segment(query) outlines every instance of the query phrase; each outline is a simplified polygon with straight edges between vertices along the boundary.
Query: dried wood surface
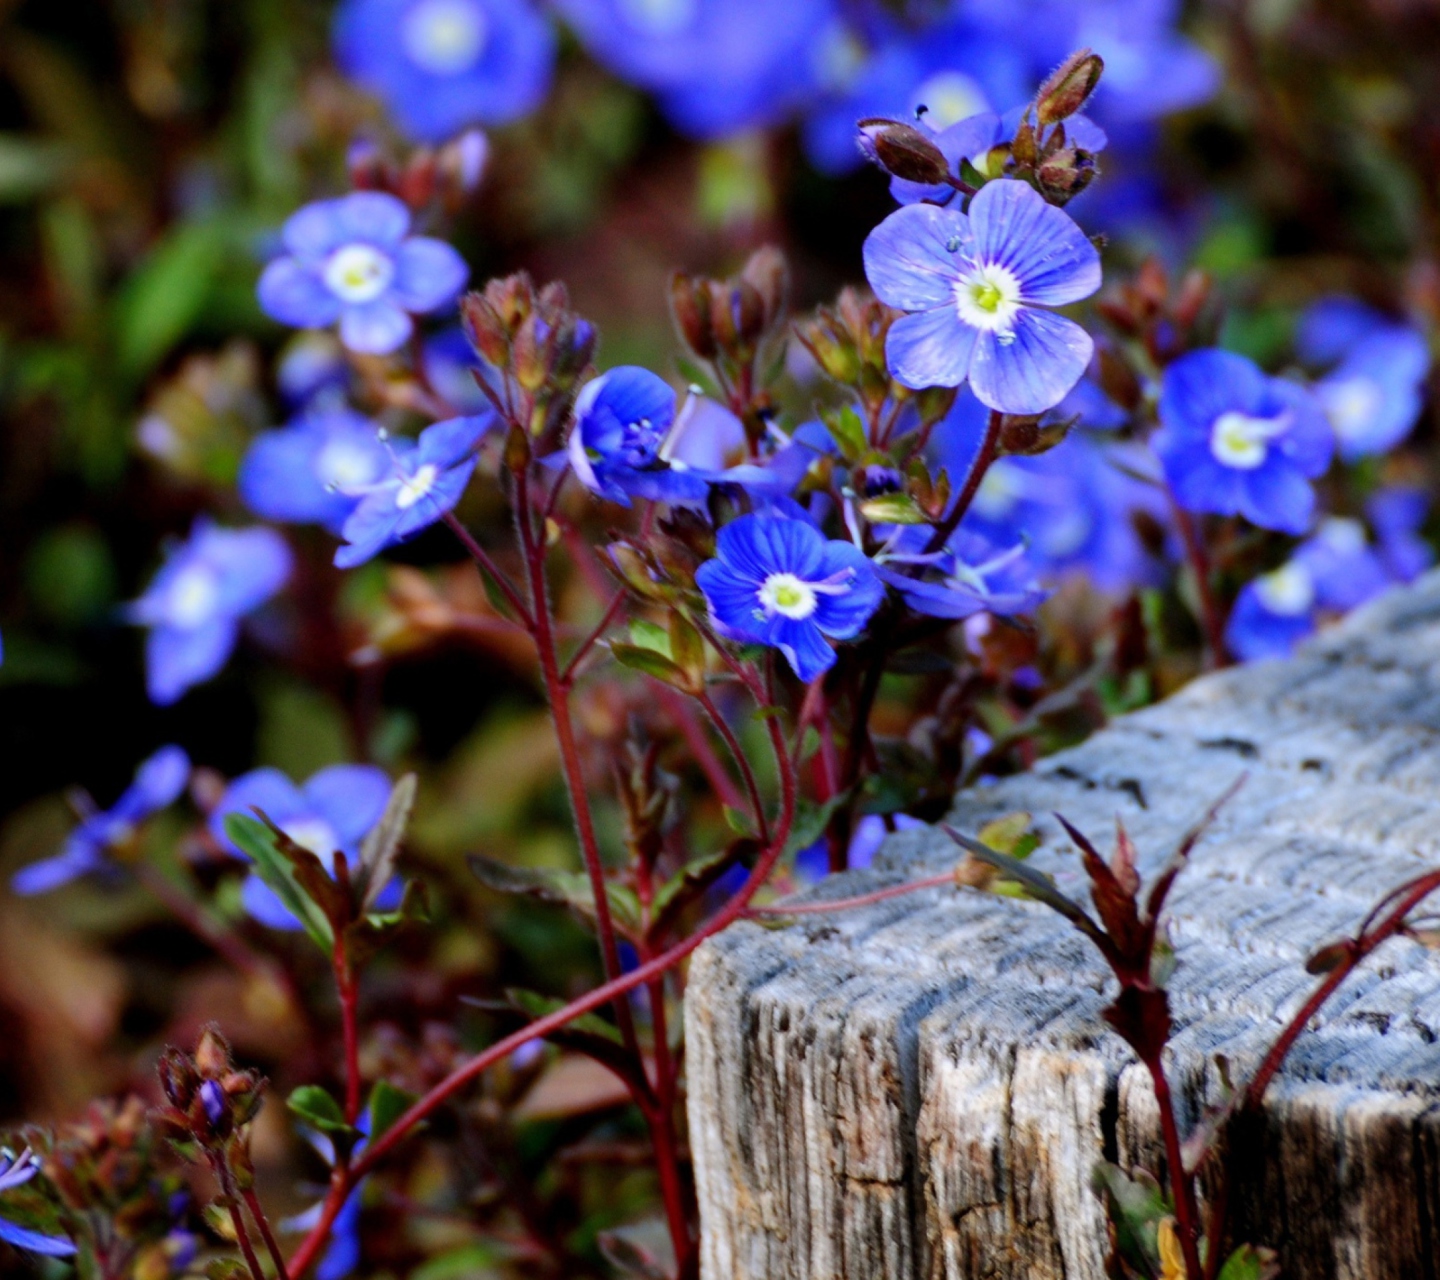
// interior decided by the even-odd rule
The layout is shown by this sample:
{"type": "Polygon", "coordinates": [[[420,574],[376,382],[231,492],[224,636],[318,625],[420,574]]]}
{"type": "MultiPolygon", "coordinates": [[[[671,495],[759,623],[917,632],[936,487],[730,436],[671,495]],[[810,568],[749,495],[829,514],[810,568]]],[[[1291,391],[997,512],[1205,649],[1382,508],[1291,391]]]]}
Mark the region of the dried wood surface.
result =
{"type": "MultiPolygon", "coordinates": [[[[1101,1157],[1162,1168],[1149,1078],[1098,1017],[1112,984],[1097,954],[1064,922],[1037,904],[940,889],[770,929],[746,922],[696,953],[686,999],[691,1138],[701,1207],[704,1280],[897,1280],[977,1277],[1084,1280],[1103,1277],[1104,1213],[1089,1178],[1101,1157]]],[[[1171,901],[1177,1025],[1170,1071],[1188,1124],[1222,1096],[1218,1054],[1242,1080],[1315,983],[1302,969],[1313,949],[1354,929],[1379,895],[1440,860],[1440,573],[1365,609],[1291,661],[1237,669],[1206,678],[1021,776],[960,795],[951,819],[965,831],[1017,808],[1032,811],[1045,840],[1033,859],[1074,896],[1085,894],[1077,857],[1050,814],[1058,809],[1107,849],[1117,812],[1139,844],[1142,875],[1154,869],[1184,827],[1244,769],[1251,778],[1198,848],[1171,901]]],[[[1279,1247],[1293,1280],[1437,1280],[1440,1276],[1440,954],[1396,939],[1356,973],[1297,1048],[1268,1096],[1262,1158],[1247,1161],[1238,1215],[1247,1239],[1279,1247]]],[[[840,897],[946,869],[956,852],[941,832],[913,831],[892,837],[870,870],[829,879],[813,896],[840,897]]]]}

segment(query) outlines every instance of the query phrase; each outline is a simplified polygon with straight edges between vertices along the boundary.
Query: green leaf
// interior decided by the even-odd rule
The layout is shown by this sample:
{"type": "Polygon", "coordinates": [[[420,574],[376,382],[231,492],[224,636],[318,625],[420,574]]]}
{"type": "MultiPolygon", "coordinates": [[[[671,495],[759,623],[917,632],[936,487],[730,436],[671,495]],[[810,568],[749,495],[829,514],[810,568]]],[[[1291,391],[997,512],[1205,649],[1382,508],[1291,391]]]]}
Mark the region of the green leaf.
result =
{"type": "Polygon", "coordinates": [[[671,612],[669,630],[669,653],[673,661],[685,674],[691,688],[698,690],[703,687],[706,668],[705,642],[696,626],[679,609],[671,612]]]}
{"type": "Polygon", "coordinates": [[[230,235],[217,223],[205,222],[178,225],[158,244],[123,284],[115,303],[114,326],[118,343],[117,358],[122,374],[137,379],[149,373],[200,317],[230,247],[230,235]]]}
{"type": "Polygon", "coordinates": [[[273,890],[285,906],[301,923],[314,942],[328,954],[334,948],[334,932],[324,910],[301,888],[292,864],[278,851],[274,833],[262,821],[244,814],[232,813],[225,818],[225,827],[228,837],[254,862],[256,872],[265,884],[273,890]]]}
{"type": "Polygon", "coordinates": [[[754,829],[748,814],[729,805],[722,805],[722,812],[727,824],[733,831],[742,836],[754,836],[754,829]]]}
{"type": "Polygon", "coordinates": [[[372,1089],[368,1103],[370,1122],[369,1138],[372,1142],[387,1132],[416,1099],[414,1095],[398,1088],[383,1080],[378,1080],[372,1089]]]}
{"type": "Polygon", "coordinates": [[[1270,1280],[1280,1274],[1281,1269],[1277,1262],[1276,1256],[1271,1250],[1243,1245],[1228,1258],[1218,1275],[1217,1280],[1270,1280]]]}
{"type": "Polygon", "coordinates": [[[1091,1185],[1104,1197],[1115,1232],[1116,1247],[1122,1258],[1144,1274],[1154,1274],[1158,1260],[1157,1229],[1159,1221],[1171,1213],[1170,1203],[1153,1177],[1140,1169],[1133,1178],[1111,1162],[1103,1162],[1095,1167],[1091,1185]]]}
{"type": "MultiPolygon", "coordinates": [[[[533,1020],[547,1016],[565,1006],[567,1001],[525,989],[507,988],[505,994],[509,1001],[533,1020]]],[[[586,1013],[572,1020],[566,1025],[568,1029],[586,1032],[621,1045],[623,1040],[617,1027],[594,1013],[586,1013]]]]}
{"type": "Polygon", "coordinates": [[[610,646],[612,653],[618,662],[627,667],[641,672],[683,691],[691,691],[692,685],[687,673],[668,657],[652,648],[615,643],[610,646]]]}
{"type": "Polygon", "coordinates": [[[651,907],[651,936],[661,937],[676,914],[719,878],[741,855],[746,849],[757,847],[752,839],[738,841],[689,862],[678,872],[665,881],[655,893],[651,907]]]}
{"type": "MultiPolygon", "coordinates": [[[[473,873],[487,886],[500,892],[528,896],[554,904],[567,906],[587,921],[594,921],[595,907],[588,874],[549,868],[532,868],[515,866],[472,854],[468,860],[473,873]]],[[[617,926],[633,941],[640,933],[640,916],[638,902],[633,891],[611,883],[606,889],[612,916],[617,926]]]]}
{"type": "Polygon", "coordinates": [[[836,811],[849,800],[849,790],[836,794],[821,804],[802,798],[798,804],[790,835],[784,851],[789,854],[808,847],[822,837],[836,811]]]}
{"type": "Polygon", "coordinates": [[[60,146],[17,133],[2,133],[0,137],[0,203],[22,202],[42,194],[57,183],[66,169],[66,151],[60,146]]]}
{"type": "Polygon", "coordinates": [[[366,836],[361,846],[357,876],[357,888],[360,898],[360,912],[368,912],[393,876],[401,844],[415,800],[417,781],[415,773],[407,773],[395,783],[380,821],[366,836]]]}
{"type": "Polygon", "coordinates": [[[840,408],[822,413],[823,421],[846,459],[853,461],[868,449],[868,441],[865,427],[853,405],[847,404],[840,408]]]}
{"type": "Polygon", "coordinates": [[[894,492],[864,501],[860,504],[861,515],[873,523],[909,525],[930,523],[928,518],[908,493],[894,492]]]}
{"type": "Polygon", "coordinates": [[[635,646],[653,651],[662,655],[668,659],[672,658],[670,632],[664,627],[643,618],[636,618],[630,625],[631,640],[635,646]]]}
{"type": "Polygon", "coordinates": [[[346,1123],[339,1104],[325,1089],[317,1085],[302,1085],[294,1090],[287,1100],[287,1106],[294,1114],[308,1125],[327,1133],[354,1133],[353,1127],[346,1123]]]}

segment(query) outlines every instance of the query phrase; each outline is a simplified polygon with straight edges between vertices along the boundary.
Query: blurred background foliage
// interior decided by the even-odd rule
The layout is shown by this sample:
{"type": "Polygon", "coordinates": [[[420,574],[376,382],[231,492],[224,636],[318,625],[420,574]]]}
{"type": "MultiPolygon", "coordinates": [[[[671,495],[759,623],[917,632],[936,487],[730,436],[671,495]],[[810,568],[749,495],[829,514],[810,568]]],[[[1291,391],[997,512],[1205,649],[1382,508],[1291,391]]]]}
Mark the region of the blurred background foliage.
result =
{"type": "MultiPolygon", "coordinates": [[[[0,632],[0,876],[52,852],[72,822],[63,791],[78,782],[106,803],[158,742],[182,742],[195,761],[228,778],[263,763],[301,779],[325,764],[362,759],[420,769],[423,790],[410,852],[433,888],[434,927],[411,937],[377,969],[366,1015],[404,1031],[373,1035],[366,1053],[404,1059],[417,1079],[495,1026],[474,1008],[450,1031],[457,999],[518,984],[564,995],[596,981],[594,944],[560,912],[485,892],[470,880],[462,855],[568,867],[574,854],[551,730],[525,657],[500,633],[394,645],[383,663],[365,659],[395,594],[442,592],[452,605],[481,588],[433,533],[342,581],[325,571],[332,545],[318,530],[294,530],[299,584],[219,677],[164,710],[145,699],[141,634],[120,613],[199,511],[241,517],[233,477],[247,441],[282,416],[268,370],[288,336],[257,308],[254,281],[285,217],[303,203],[347,188],[346,149],[359,133],[396,143],[378,104],[341,78],[329,60],[330,5],[313,0],[0,0],[0,632]],[[143,446],[156,421],[166,424],[167,466],[157,466],[143,446]]],[[[1165,121],[1151,176],[1162,218],[1117,231],[1106,259],[1111,280],[1152,252],[1213,272],[1227,306],[1222,342],[1263,362],[1284,356],[1299,309],[1319,294],[1342,291],[1434,323],[1440,312],[1440,7],[1426,0],[1210,0],[1190,6],[1186,28],[1223,68],[1223,89],[1209,104],[1165,121]]],[[[539,112],[492,134],[489,173],[450,231],[478,281],[519,268],[568,283],[576,309],[600,326],[602,366],[635,361],[673,373],[678,349],[666,309],[672,269],[725,274],[759,243],[779,243],[791,257],[797,308],[810,308],[861,279],[860,243],[891,206],[883,176],[868,168],[836,179],[811,168],[789,128],[699,145],[675,134],[644,94],[613,79],[563,36],[556,82],[539,112]]],[[[72,1116],[91,1096],[144,1085],[160,1042],[190,1043],[200,1023],[218,1017],[242,1054],[276,1075],[279,1091],[327,1070],[305,1054],[312,1037],[274,990],[229,970],[139,888],[77,884],[39,902],[0,896],[0,1122],[72,1116]]],[[[561,1197],[582,1253],[599,1228],[634,1217],[652,1194],[641,1145],[608,1077],[581,1072],[527,1098],[525,1120],[478,1155],[468,1196],[483,1197],[505,1162],[527,1171],[539,1198],[561,1197]],[[576,1126],[598,1110],[610,1127],[576,1126]]],[[[488,1274],[495,1248],[444,1217],[412,1224],[377,1267],[429,1254],[424,1280],[488,1274]]],[[[256,1152],[283,1202],[296,1173],[313,1175],[273,1107],[258,1122],[256,1152]]],[[[1095,611],[1079,588],[1050,604],[1078,639],[1051,666],[1079,670],[1095,611]]],[[[1408,482],[1428,480],[1436,435],[1427,417],[1405,451],[1376,464],[1408,482]]],[[[143,857],[174,870],[193,853],[177,819],[150,828],[143,857]]],[[[578,709],[597,744],[614,735],[627,710],[597,690],[578,709]]],[[[408,1175],[417,1197],[441,1171],[419,1166],[408,1175]]],[[[620,815],[602,804],[613,845],[620,815]]]]}

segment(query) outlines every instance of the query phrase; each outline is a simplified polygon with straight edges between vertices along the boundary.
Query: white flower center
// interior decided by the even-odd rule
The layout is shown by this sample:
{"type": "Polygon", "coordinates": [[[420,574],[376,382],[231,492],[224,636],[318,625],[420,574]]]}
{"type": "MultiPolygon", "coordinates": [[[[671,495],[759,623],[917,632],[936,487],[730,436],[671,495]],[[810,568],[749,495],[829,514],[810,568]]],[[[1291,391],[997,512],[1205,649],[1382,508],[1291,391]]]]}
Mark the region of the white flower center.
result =
{"type": "Polygon", "coordinates": [[[219,585],[213,573],[207,566],[193,565],[183,569],[171,585],[168,605],[169,623],[180,628],[195,628],[207,622],[213,614],[219,598],[219,585]]]}
{"type": "Polygon", "coordinates": [[[1292,561],[1280,568],[1259,577],[1255,580],[1256,593],[1264,607],[1273,614],[1288,617],[1300,616],[1308,612],[1315,601],[1315,587],[1312,575],[1302,564],[1292,561]]]}
{"type": "Polygon", "coordinates": [[[407,510],[427,495],[433,487],[439,475],[438,467],[428,463],[421,466],[414,475],[407,478],[400,484],[395,501],[398,509],[407,510]]]}
{"type": "Polygon", "coordinates": [[[1021,288],[1019,280],[1009,268],[997,263],[977,265],[955,285],[955,300],[960,319],[972,328],[999,333],[1003,338],[1013,334],[1014,320],[1021,307],[1021,288]]]}
{"type": "Polygon", "coordinates": [[[624,18],[632,26],[652,36],[674,35],[693,23],[698,7],[697,0],[620,0],[619,7],[624,18]]]}
{"type": "Polygon", "coordinates": [[[322,818],[311,816],[298,819],[281,827],[288,837],[297,844],[322,857],[329,870],[329,855],[339,850],[340,843],[334,829],[322,818]]]}
{"type": "Polygon", "coordinates": [[[394,277],[394,266],[389,256],[373,246],[359,242],[341,247],[331,254],[324,267],[323,277],[326,287],[344,302],[355,304],[369,303],[386,291],[394,277]]]}
{"type": "Polygon", "coordinates": [[[314,467],[315,476],[325,486],[343,493],[363,486],[376,479],[376,453],[359,446],[354,440],[338,439],[327,443],[317,455],[314,467]]]}
{"type": "Polygon", "coordinates": [[[774,573],[765,579],[759,591],[759,599],[767,616],[777,613],[788,618],[798,620],[807,618],[816,611],[818,600],[817,593],[813,585],[790,573],[774,573]]]}
{"type": "Polygon", "coordinates": [[[469,71],[483,55],[489,34],[486,16],[480,5],[472,0],[420,0],[404,18],[401,30],[401,42],[409,59],[423,70],[439,76],[454,76],[469,71]]]}
{"type": "Polygon", "coordinates": [[[1284,413],[1272,418],[1253,417],[1238,411],[1230,411],[1220,415],[1213,423],[1210,442],[1212,454],[1222,464],[1236,469],[1251,470],[1260,467],[1268,456],[1270,440],[1284,432],[1290,424],[1289,413],[1284,413]]]}
{"type": "Polygon", "coordinates": [[[1381,390],[1372,379],[1362,375],[1319,385],[1316,390],[1337,437],[1344,441],[1350,441],[1362,436],[1382,406],[1383,398],[1381,390]]]}
{"type": "Polygon", "coordinates": [[[920,86],[915,95],[915,101],[926,106],[925,122],[933,129],[940,130],[988,110],[989,103],[982,89],[972,78],[958,71],[950,70],[933,75],[920,86]]]}
{"type": "Polygon", "coordinates": [[[1352,555],[1363,550],[1368,542],[1364,525],[1357,519],[1350,517],[1330,517],[1323,522],[1318,532],[1319,539],[1330,549],[1341,555],[1352,555]]]}

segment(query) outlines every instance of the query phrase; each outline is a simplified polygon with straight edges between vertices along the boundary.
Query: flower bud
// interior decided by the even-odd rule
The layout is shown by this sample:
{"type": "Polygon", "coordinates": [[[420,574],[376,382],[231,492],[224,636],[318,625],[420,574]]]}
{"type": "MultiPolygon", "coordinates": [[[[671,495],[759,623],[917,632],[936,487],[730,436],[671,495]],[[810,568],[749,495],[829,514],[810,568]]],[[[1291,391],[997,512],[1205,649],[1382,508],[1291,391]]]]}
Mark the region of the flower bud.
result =
{"type": "Polygon", "coordinates": [[[948,162],[936,144],[917,127],[903,122],[881,118],[870,118],[859,123],[862,151],[878,165],[894,177],[926,185],[935,185],[946,181],[949,174],[948,162]]]}
{"type": "Polygon", "coordinates": [[[672,276],[670,288],[672,313],[682,340],[697,357],[706,360],[713,359],[718,350],[710,318],[710,296],[707,282],[678,272],[672,276]]]}
{"type": "Polygon", "coordinates": [[[1042,128],[1066,119],[1079,111],[1096,87],[1104,70],[1103,59],[1088,49],[1081,49],[1070,54],[1042,85],[1037,95],[1035,106],[1038,121],[1042,128]]]}
{"type": "Polygon", "coordinates": [[[199,1085],[200,1077],[188,1055],[172,1047],[163,1051],[157,1064],[157,1071],[162,1089],[168,1101],[178,1109],[185,1110],[199,1085]]]}
{"type": "Polygon", "coordinates": [[[780,321],[786,310],[789,292],[789,269],[784,253],[775,246],[765,245],[750,256],[741,274],[741,279],[756,290],[762,301],[765,328],[769,329],[780,321]]]}
{"type": "Polygon", "coordinates": [[[220,1078],[231,1070],[231,1052],[229,1044],[216,1025],[210,1024],[203,1028],[194,1058],[195,1066],[200,1075],[208,1079],[220,1078]]]}

